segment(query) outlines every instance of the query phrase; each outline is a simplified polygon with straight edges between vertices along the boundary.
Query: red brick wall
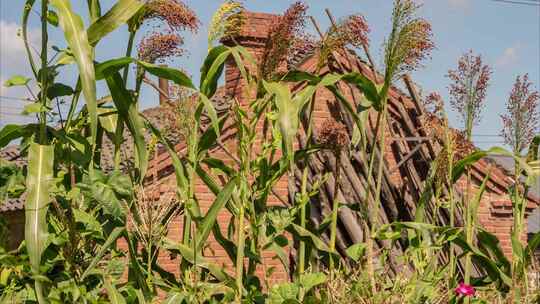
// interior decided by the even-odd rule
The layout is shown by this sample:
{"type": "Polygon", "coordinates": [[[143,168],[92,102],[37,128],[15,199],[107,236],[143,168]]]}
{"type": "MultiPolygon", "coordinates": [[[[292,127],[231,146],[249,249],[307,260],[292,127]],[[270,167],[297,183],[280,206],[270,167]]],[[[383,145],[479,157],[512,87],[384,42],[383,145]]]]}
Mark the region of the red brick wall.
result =
{"type": "MultiPolygon", "coordinates": [[[[497,208],[494,202],[507,200],[505,193],[493,186],[489,188],[481,202],[479,210],[479,221],[487,230],[496,234],[499,238],[506,254],[510,254],[509,232],[512,224],[512,219],[505,208],[497,208]]],[[[234,40],[245,46],[257,59],[262,56],[267,31],[274,19],[274,15],[249,12],[246,27],[241,31],[242,35],[234,40]]],[[[246,84],[232,60],[226,63],[225,78],[225,86],[229,96],[233,96],[239,101],[241,105],[246,106],[254,92],[246,92],[246,84]]],[[[333,95],[327,89],[321,89],[316,94],[316,101],[313,116],[313,123],[316,128],[322,125],[323,121],[331,117],[329,106],[335,100],[333,95]]],[[[275,268],[269,283],[287,280],[288,276],[278,259],[270,252],[264,252],[264,264],[258,270],[258,275],[262,277],[266,269],[275,268]]],[[[213,262],[224,266],[232,273],[233,266],[223,248],[210,236],[207,247],[203,254],[213,262]]],[[[197,178],[196,183],[196,193],[203,213],[207,211],[216,196],[197,178]]],[[[158,174],[158,171],[171,165],[166,153],[162,153],[151,162],[150,174],[158,174]]],[[[158,181],[158,195],[174,192],[175,186],[174,174],[158,181]]],[[[163,252],[159,258],[160,264],[168,271],[178,273],[179,258],[171,258],[163,252]]],[[[170,223],[169,237],[180,242],[183,226],[182,217],[178,217],[170,223]]],[[[223,142],[234,155],[236,151],[236,143],[234,137],[234,129],[229,121],[226,125],[227,134],[232,136],[223,142]]],[[[284,199],[288,198],[287,178],[282,178],[277,184],[274,190],[284,199]]],[[[222,231],[225,235],[231,216],[225,209],[217,217],[222,231]]],[[[227,154],[218,147],[210,152],[211,156],[223,160],[230,165],[235,165],[227,154]]],[[[391,169],[398,163],[388,142],[385,160],[391,169]]],[[[404,186],[404,180],[399,171],[394,171],[391,177],[392,181],[396,187],[400,188],[404,186]]],[[[304,63],[302,68],[308,68],[318,63],[315,58],[304,63]]],[[[280,201],[273,196],[268,200],[270,205],[279,205],[280,201]]],[[[260,152],[260,147],[256,144],[253,148],[255,152],[260,152]]],[[[248,70],[256,71],[256,67],[248,67],[248,70]]],[[[262,133],[262,126],[258,125],[257,130],[262,133]]],[[[347,97],[351,98],[351,93],[347,92],[347,97]]],[[[407,103],[403,101],[404,105],[410,107],[407,103]]],[[[225,45],[232,42],[224,41],[225,45]]],[[[480,184],[475,180],[476,185],[480,184]]]]}

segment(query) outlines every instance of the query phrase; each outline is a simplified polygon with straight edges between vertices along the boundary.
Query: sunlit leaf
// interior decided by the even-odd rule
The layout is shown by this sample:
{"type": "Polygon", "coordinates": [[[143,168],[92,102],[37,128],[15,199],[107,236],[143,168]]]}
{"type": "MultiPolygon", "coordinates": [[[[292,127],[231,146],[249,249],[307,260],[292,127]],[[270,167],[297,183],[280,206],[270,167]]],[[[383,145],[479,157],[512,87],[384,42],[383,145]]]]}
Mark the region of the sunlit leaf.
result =
{"type": "Polygon", "coordinates": [[[89,43],[86,30],[84,28],[83,22],[81,17],[72,11],[70,0],[51,0],[50,3],[56,8],[60,26],[64,33],[65,38],[77,63],[82,86],[82,90],[90,119],[92,143],[93,146],[96,140],[98,123],[95,74],[93,60],[92,48],[89,43]]]}
{"type": "MultiPolygon", "coordinates": [[[[25,241],[30,261],[32,272],[37,275],[40,274],[41,256],[45,249],[48,234],[47,227],[47,212],[50,201],[50,192],[53,175],[54,151],[53,146],[32,143],[29,148],[28,159],[28,171],[26,184],[28,193],[25,204],[25,241]]],[[[43,287],[41,281],[35,281],[36,292],[39,298],[43,298],[43,287]]]]}
{"type": "Polygon", "coordinates": [[[105,36],[127,22],[144,4],[140,1],[136,0],[121,0],[116,2],[114,6],[106,13],[93,23],[88,29],[88,40],[91,45],[95,45],[105,36]]]}
{"type": "Polygon", "coordinates": [[[30,80],[31,79],[20,75],[16,75],[14,76],[13,76],[9,79],[5,81],[3,85],[6,87],[21,86],[27,85],[30,80]]]}

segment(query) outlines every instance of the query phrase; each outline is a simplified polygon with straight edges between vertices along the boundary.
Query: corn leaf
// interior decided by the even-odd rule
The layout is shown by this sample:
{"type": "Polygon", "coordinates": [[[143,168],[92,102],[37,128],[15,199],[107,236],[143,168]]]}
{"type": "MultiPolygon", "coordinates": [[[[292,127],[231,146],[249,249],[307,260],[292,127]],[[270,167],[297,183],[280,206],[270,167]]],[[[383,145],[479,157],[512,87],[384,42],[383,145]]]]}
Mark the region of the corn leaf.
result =
{"type": "Polygon", "coordinates": [[[197,235],[197,251],[201,250],[205,243],[216,221],[218,215],[221,210],[229,200],[233,191],[234,191],[236,183],[236,179],[231,179],[227,184],[218,194],[205,216],[203,220],[198,228],[197,235]]]}
{"type": "Polygon", "coordinates": [[[136,157],[136,162],[140,180],[142,180],[145,176],[148,164],[148,153],[146,146],[144,135],[144,123],[137,109],[137,107],[131,95],[124,86],[123,81],[119,73],[117,72],[106,78],[107,83],[112,97],[117,109],[118,113],[122,120],[126,122],[128,128],[133,137],[137,152],[136,157]]]}
{"type": "Polygon", "coordinates": [[[298,225],[293,223],[286,229],[290,232],[296,235],[300,238],[304,240],[310,241],[314,246],[316,248],[320,251],[325,251],[323,252],[331,253],[331,252],[327,245],[317,236],[308,230],[298,225]]]}
{"type": "MultiPolygon", "coordinates": [[[[26,0],[24,7],[22,18],[22,37],[24,42],[29,41],[28,36],[28,22],[30,14],[30,12],[32,12],[33,5],[35,4],[35,0],[26,0]]],[[[25,45],[26,55],[29,61],[33,74],[35,78],[39,78],[38,76],[38,72],[30,47],[29,43],[25,43],[25,45]]]]}
{"type": "Polygon", "coordinates": [[[220,281],[225,282],[230,282],[234,281],[225,271],[223,268],[215,264],[208,262],[203,256],[199,255],[195,256],[193,249],[178,242],[173,241],[169,239],[165,239],[164,246],[167,249],[171,251],[179,254],[190,263],[208,270],[214,277],[220,281]]]}
{"type": "Polygon", "coordinates": [[[96,80],[100,80],[105,78],[109,76],[114,73],[119,71],[135,60],[129,57],[121,57],[119,58],[111,59],[100,63],[95,65],[95,72],[96,80]]]}
{"type": "Polygon", "coordinates": [[[218,46],[213,48],[209,51],[208,55],[205,60],[201,69],[200,91],[207,96],[211,98],[214,94],[217,88],[217,83],[223,71],[225,61],[231,53],[228,47],[222,46],[218,46]]]}
{"type": "Polygon", "coordinates": [[[92,145],[94,146],[97,138],[98,115],[97,114],[96,88],[94,64],[93,63],[92,48],[88,40],[87,33],[84,27],[83,22],[81,17],[72,11],[70,0],[51,0],[51,4],[56,8],[58,14],[59,22],[72,53],[78,65],[84,98],[87,105],[88,114],[90,118],[92,145]]]}
{"type": "Polygon", "coordinates": [[[493,147],[487,150],[481,150],[473,152],[459,161],[454,164],[453,171],[452,181],[455,183],[466,171],[467,167],[472,165],[481,159],[487,156],[492,155],[501,155],[511,157],[518,162],[521,168],[525,171],[528,176],[538,176],[540,173],[532,167],[522,158],[503,148],[499,147],[493,147]]]}
{"type": "Polygon", "coordinates": [[[165,146],[171,158],[172,163],[175,170],[175,174],[177,186],[177,193],[181,201],[187,201],[188,197],[187,190],[188,181],[186,177],[185,168],[177,154],[174,147],[156,127],[152,125],[149,120],[144,120],[147,127],[152,133],[153,135],[157,137],[160,142],[165,146]]]}
{"type": "MultiPolygon", "coordinates": [[[[28,194],[25,205],[25,240],[32,271],[35,275],[39,275],[40,271],[41,257],[45,249],[47,238],[47,226],[46,217],[48,206],[50,202],[49,191],[53,177],[54,147],[49,145],[41,145],[33,143],[29,146],[28,161],[28,171],[26,184],[28,194]]],[[[35,280],[37,299],[43,298],[41,281],[35,280]]]]}
{"type": "Polygon", "coordinates": [[[356,73],[351,73],[344,75],[342,79],[357,86],[364,95],[368,101],[370,101],[375,109],[379,112],[382,108],[382,104],[381,97],[378,92],[376,85],[369,79],[363,75],[355,72],[356,73]]]}
{"type": "Polygon", "coordinates": [[[126,302],[124,298],[121,293],[117,290],[117,287],[112,284],[110,280],[110,279],[105,277],[104,280],[104,285],[105,289],[107,292],[110,303],[115,304],[125,304],[126,302]]]}
{"type": "Polygon", "coordinates": [[[81,277],[81,280],[83,280],[93,271],[95,267],[101,260],[107,251],[112,246],[116,244],[116,240],[124,233],[126,227],[115,227],[105,242],[101,247],[84,272],[81,277]]]}
{"type": "Polygon", "coordinates": [[[275,104],[278,111],[277,118],[280,132],[282,136],[284,153],[288,158],[292,169],[293,161],[293,142],[299,126],[299,107],[293,102],[291,93],[287,85],[279,83],[262,81],[266,90],[271,94],[275,96],[275,104]]]}
{"type": "Polygon", "coordinates": [[[143,7],[143,3],[137,0],[120,0],[104,15],[94,22],[87,30],[89,43],[94,46],[104,37],[111,32],[128,21],[129,19],[143,7]]]}
{"type": "Polygon", "coordinates": [[[141,61],[137,61],[140,66],[146,71],[155,76],[167,79],[172,81],[179,86],[186,87],[192,89],[196,89],[192,82],[190,78],[181,71],[179,70],[167,67],[164,67],[141,61]]]}

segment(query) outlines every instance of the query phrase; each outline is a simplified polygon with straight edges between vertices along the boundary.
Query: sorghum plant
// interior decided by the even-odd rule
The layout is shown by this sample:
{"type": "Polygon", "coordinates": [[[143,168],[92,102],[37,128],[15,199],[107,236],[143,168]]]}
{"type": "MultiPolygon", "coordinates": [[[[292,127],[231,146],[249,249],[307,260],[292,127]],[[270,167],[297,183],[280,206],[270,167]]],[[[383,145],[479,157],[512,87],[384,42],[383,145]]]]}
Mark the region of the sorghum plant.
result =
{"type": "MultiPolygon", "coordinates": [[[[130,57],[133,49],[136,34],[142,25],[156,20],[160,21],[168,27],[165,31],[161,30],[155,30],[145,36],[140,43],[139,50],[139,57],[142,55],[149,55],[148,59],[162,60],[173,55],[178,55],[182,53],[180,47],[183,43],[183,39],[180,35],[180,31],[187,30],[193,32],[197,32],[200,22],[195,13],[187,6],[182,2],[178,0],[150,0],[145,2],[144,6],[128,21],[129,33],[128,45],[126,51],[126,57],[130,57]],[[162,53],[160,56],[155,53],[162,53]],[[160,50],[162,46],[165,50],[160,50]],[[150,50],[155,54],[150,54],[150,50]]],[[[128,66],[124,70],[124,81],[127,81],[128,66]]],[[[142,75],[139,75],[137,82],[139,87],[142,75]]]]}
{"type": "MultiPolygon", "coordinates": [[[[345,125],[332,119],[328,119],[323,122],[319,135],[318,141],[322,146],[331,151],[336,161],[335,172],[333,172],[335,177],[334,192],[334,198],[332,204],[332,210],[330,238],[329,246],[331,254],[336,254],[336,243],[337,221],[339,205],[338,196],[338,191],[340,184],[341,155],[344,149],[348,144],[349,140],[349,136],[345,125]]],[[[329,268],[331,279],[334,277],[334,257],[331,255],[329,262],[329,268]]]]}
{"type": "Polygon", "coordinates": [[[169,32],[155,32],[143,38],[138,47],[138,58],[142,61],[151,63],[164,62],[168,58],[175,56],[181,56],[184,52],[181,47],[183,44],[183,39],[179,35],[169,32]]]}
{"type": "MultiPolygon", "coordinates": [[[[418,10],[420,6],[409,0],[395,0],[392,16],[392,29],[389,38],[385,41],[384,48],[384,62],[385,68],[383,85],[379,92],[379,99],[378,112],[375,131],[375,137],[378,141],[379,156],[376,177],[376,184],[374,192],[375,202],[375,207],[371,214],[372,223],[376,222],[379,206],[381,203],[381,192],[383,169],[384,163],[383,159],[386,149],[387,94],[389,89],[397,78],[421,66],[421,62],[427,58],[435,46],[432,40],[432,36],[431,25],[424,19],[416,16],[418,10]]],[[[368,177],[372,174],[375,161],[375,149],[376,144],[373,144],[368,170],[368,177]]],[[[368,255],[372,254],[371,241],[368,250],[368,255]]],[[[373,275],[371,261],[368,265],[370,271],[373,275]]],[[[368,188],[368,192],[372,191],[371,184],[368,188]]],[[[373,288],[376,286],[374,281],[372,283],[373,288]]]]}
{"type": "Polygon", "coordinates": [[[332,52],[341,50],[348,45],[355,47],[367,47],[369,44],[369,38],[370,28],[364,16],[360,14],[354,14],[356,15],[351,15],[339,21],[336,25],[331,27],[321,42],[319,60],[319,66],[322,66],[326,63],[332,52]]]}
{"type": "MultiPolygon", "coordinates": [[[[466,135],[466,139],[469,143],[472,138],[472,132],[473,126],[479,123],[490,78],[491,70],[489,66],[484,64],[480,55],[474,56],[472,50],[459,57],[457,70],[449,70],[447,76],[451,81],[449,88],[451,106],[461,115],[462,119],[465,124],[464,129],[466,135]]],[[[471,179],[470,172],[468,169],[467,176],[467,184],[464,197],[464,209],[466,213],[465,220],[467,240],[469,243],[473,241],[474,229],[473,218],[475,215],[471,213],[471,208],[467,205],[471,203],[471,179]]],[[[465,275],[465,284],[470,284],[471,261],[471,257],[468,253],[466,256],[465,275]]]]}
{"type": "Polygon", "coordinates": [[[222,38],[233,37],[238,34],[238,32],[245,22],[245,18],[244,13],[245,9],[242,3],[234,0],[227,0],[222,4],[214,14],[210,22],[208,33],[208,44],[210,49],[214,43],[222,38]]]}
{"type": "Polygon", "coordinates": [[[539,120],[540,119],[539,104],[540,97],[539,93],[531,88],[532,84],[529,80],[528,74],[517,77],[509,97],[506,105],[508,113],[501,115],[504,127],[501,133],[506,144],[510,146],[517,155],[529,146],[534,136],[538,134],[539,120]]]}
{"type": "Polygon", "coordinates": [[[276,22],[269,31],[270,35],[267,41],[261,61],[259,73],[261,79],[271,79],[278,70],[280,65],[287,58],[292,46],[302,39],[302,35],[305,25],[306,15],[308,7],[304,2],[299,1],[292,4],[276,22]]]}
{"type": "Polygon", "coordinates": [[[151,0],[146,3],[144,10],[144,19],[149,20],[156,19],[164,21],[172,30],[177,31],[188,30],[194,32],[198,30],[200,23],[195,13],[185,4],[178,0],[151,0]]]}
{"type": "Polygon", "coordinates": [[[460,114],[464,124],[464,129],[467,136],[467,140],[471,139],[473,126],[479,123],[481,118],[481,112],[485,105],[485,99],[492,71],[488,65],[484,64],[480,55],[475,56],[471,50],[460,57],[458,61],[458,67],[454,70],[449,70],[447,76],[452,81],[449,87],[450,99],[450,103],[453,109],[460,114]]]}
{"type": "MultiPolygon", "coordinates": [[[[538,135],[538,129],[540,116],[539,109],[539,101],[540,97],[539,93],[531,88],[532,84],[529,80],[528,74],[521,76],[517,76],[506,105],[508,113],[501,115],[503,123],[503,128],[501,132],[506,144],[511,146],[515,157],[522,158],[522,153],[531,143],[534,137],[538,135]]],[[[514,176],[515,184],[509,193],[513,206],[513,215],[514,223],[512,231],[512,242],[516,244],[512,246],[514,258],[512,261],[512,273],[515,292],[514,296],[517,298],[521,297],[519,280],[523,280],[527,281],[527,262],[522,253],[523,248],[519,248],[520,240],[524,230],[524,225],[527,195],[527,184],[523,190],[522,175],[523,174],[520,162],[516,160],[514,163],[514,176]]],[[[524,284],[525,291],[528,292],[527,284],[524,284]]]]}

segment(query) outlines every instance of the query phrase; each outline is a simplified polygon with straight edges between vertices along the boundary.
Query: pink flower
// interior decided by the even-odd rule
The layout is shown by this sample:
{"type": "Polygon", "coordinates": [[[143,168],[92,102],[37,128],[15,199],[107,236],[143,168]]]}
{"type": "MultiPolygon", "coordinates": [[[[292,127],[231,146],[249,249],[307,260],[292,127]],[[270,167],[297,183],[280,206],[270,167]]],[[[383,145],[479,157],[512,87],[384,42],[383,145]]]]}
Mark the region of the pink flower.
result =
{"type": "Polygon", "coordinates": [[[456,293],[461,296],[474,296],[475,292],[475,290],[473,286],[465,284],[466,283],[461,282],[455,290],[456,293]]]}

